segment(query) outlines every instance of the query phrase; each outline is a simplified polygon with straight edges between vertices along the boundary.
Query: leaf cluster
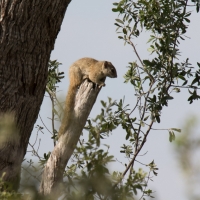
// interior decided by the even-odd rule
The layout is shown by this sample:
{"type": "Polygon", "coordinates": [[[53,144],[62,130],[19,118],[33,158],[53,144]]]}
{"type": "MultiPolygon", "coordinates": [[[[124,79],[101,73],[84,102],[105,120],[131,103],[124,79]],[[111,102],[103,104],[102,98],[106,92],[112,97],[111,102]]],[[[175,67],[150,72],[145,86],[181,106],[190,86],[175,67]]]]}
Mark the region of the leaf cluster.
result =
{"type": "Polygon", "coordinates": [[[48,74],[47,87],[50,91],[55,92],[57,87],[56,84],[62,81],[60,80],[64,78],[64,75],[63,77],[64,73],[65,72],[59,72],[59,70],[58,70],[60,65],[62,64],[56,61],[58,60],[52,60],[54,61],[49,60],[48,69],[48,74]]]}

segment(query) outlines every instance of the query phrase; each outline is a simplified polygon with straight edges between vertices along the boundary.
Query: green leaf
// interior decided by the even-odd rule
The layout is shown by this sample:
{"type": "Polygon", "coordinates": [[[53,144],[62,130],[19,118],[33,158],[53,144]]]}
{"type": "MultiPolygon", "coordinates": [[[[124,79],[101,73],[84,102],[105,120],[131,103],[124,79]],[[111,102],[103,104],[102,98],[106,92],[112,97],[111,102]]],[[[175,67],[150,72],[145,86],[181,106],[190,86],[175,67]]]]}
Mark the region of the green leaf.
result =
{"type": "Polygon", "coordinates": [[[199,81],[196,77],[192,82],[191,85],[192,85],[199,81]]]}
{"type": "Polygon", "coordinates": [[[175,140],[175,135],[173,131],[169,131],[169,141],[171,142],[175,140]]]}
{"type": "Polygon", "coordinates": [[[170,100],[175,99],[171,96],[170,96],[163,97],[167,100],[170,100]]]}
{"type": "Polygon", "coordinates": [[[184,76],[180,75],[178,75],[178,79],[179,77],[180,79],[185,81],[186,80],[184,76]]]}
{"type": "Polygon", "coordinates": [[[136,118],[131,118],[131,121],[132,123],[136,121],[137,118],[135,117],[136,118]]]}
{"type": "Polygon", "coordinates": [[[117,23],[114,23],[114,25],[118,26],[119,27],[123,27],[117,23]]]}
{"type": "Polygon", "coordinates": [[[151,47],[146,50],[151,53],[152,53],[156,50],[155,49],[151,47]]]}
{"type": "Polygon", "coordinates": [[[178,132],[181,132],[181,129],[173,128],[170,129],[176,131],[178,132]]]}
{"type": "Polygon", "coordinates": [[[126,140],[128,140],[131,134],[131,131],[127,131],[126,140]]]}
{"type": "Polygon", "coordinates": [[[178,93],[181,91],[180,88],[173,88],[173,92],[174,91],[178,93]]]}
{"type": "Polygon", "coordinates": [[[115,2],[113,4],[114,6],[118,6],[119,3],[115,2]]]}
{"type": "Polygon", "coordinates": [[[148,60],[143,60],[143,63],[147,66],[152,66],[152,63],[148,60]]]}
{"type": "Polygon", "coordinates": [[[160,123],[160,117],[159,116],[155,116],[157,122],[160,123]]]}
{"type": "Polygon", "coordinates": [[[127,32],[127,31],[124,27],[123,29],[123,32],[126,36],[127,32]]]}
{"type": "Polygon", "coordinates": [[[119,8],[113,8],[112,11],[115,12],[119,12],[119,8]]]}
{"type": "Polygon", "coordinates": [[[106,108],[106,102],[105,102],[101,100],[101,103],[104,108],[106,108]]]}
{"type": "Polygon", "coordinates": [[[187,84],[188,80],[187,80],[181,85],[183,86],[187,84]]]}
{"type": "Polygon", "coordinates": [[[189,12],[183,17],[189,17],[191,14],[191,12],[189,12]]]}
{"type": "Polygon", "coordinates": [[[145,121],[150,117],[148,116],[144,118],[144,122],[145,121]]]}
{"type": "Polygon", "coordinates": [[[142,121],[140,121],[141,126],[144,127],[145,127],[145,123],[142,121]]]}
{"type": "Polygon", "coordinates": [[[119,19],[115,19],[116,21],[122,24],[124,24],[124,22],[123,21],[119,19]]]}
{"type": "Polygon", "coordinates": [[[196,8],[197,14],[199,11],[199,3],[197,1],[196,8]]]}
{"type": "Polygon", "coordinates": [[[190,20],[188,18],[184,18],[184,20],[188,22],[189,24],[190,22],[190,20]]]}

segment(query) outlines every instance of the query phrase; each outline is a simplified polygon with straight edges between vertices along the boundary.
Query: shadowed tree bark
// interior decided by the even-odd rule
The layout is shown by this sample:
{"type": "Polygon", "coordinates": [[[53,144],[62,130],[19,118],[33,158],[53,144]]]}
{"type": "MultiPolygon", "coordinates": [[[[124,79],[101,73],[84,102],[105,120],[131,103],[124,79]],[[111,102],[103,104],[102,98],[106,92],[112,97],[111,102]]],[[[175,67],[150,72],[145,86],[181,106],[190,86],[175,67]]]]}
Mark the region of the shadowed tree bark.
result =
{"type": "MultiPolygon", "coordinates": [[[[12,114],[17,129],[13,129],[12,136],[18,135],[18,137],[5,137],[3,141],[0,142],[0,176],[4,174],[3,179],[13,184],[13,189],[17,189],[19,181],[21,163],[25,155],[29,139],[35,122],[37,118],[44,95],[47,77],[48,63],[51,52],[54,47],[55,40],[60,29],[66,9],[71,0],[1,0],[0,3],[0,115],[1,119],[6,119],[7,113],[12,114]]],[[[3,130],[0,126],[0,136],[9,134],[7,128],[3,130]]]]}

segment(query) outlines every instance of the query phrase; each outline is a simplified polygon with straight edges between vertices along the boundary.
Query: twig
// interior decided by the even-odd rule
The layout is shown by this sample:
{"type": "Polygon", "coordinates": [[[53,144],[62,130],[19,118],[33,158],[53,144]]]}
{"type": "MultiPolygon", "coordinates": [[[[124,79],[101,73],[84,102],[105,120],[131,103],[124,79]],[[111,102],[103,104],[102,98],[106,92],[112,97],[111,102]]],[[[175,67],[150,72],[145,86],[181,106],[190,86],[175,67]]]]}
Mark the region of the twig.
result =
{"type": "MultiPolygon", "coordinates": [[[[170,73],[170,77],[171,79],[169,84],[166,89],[168,91],[173,81],[173,73],[172,75],[173,71],[172,73],[173,69],[173,63],[175,56],[176,55],[171,55],[171,64],[170,69],[171,67],[170,73]]],[[[176,32],[176,37],[174,42],[173,51],[175,50],[176,45],[178,38],[178,36],[180,28],[178,28],[176,32]]],[[[188,0],[186,0],[184,9],[182,15],[183,13],[182,18],[180,21],[182,21],[184,17],[184,13],[186,12],[186,8],[187,6],[188,0]]]]}
{"type": "Polygon", "coordinates": [[[47,85],[46,87],[47,91],[49,94],[50,95],[55,98],[56,101],[59,106],[60,110],[64,111],[63,107],[58,100],[55,94],[52,92],[51,91],[48,87],[47,85]]]}
{"type": "Polygon", "coordinates": [[[147,166],[147,165],[142,163],[137,160],[134,161],[137,162],[141,164],[142,165],[147,166]]]}
{"type": "Polygon", "coordinates": [[[54,105],[54,100],[53,96],[50,95],[50,97],[52,105],[52,118],[51,123],[52,121],[52,128],[53,134],[54,140],[53,138],[54,148],[56,144],[55,136],[55,132],[53,131],[55,131],[54,122],[54,116],[55,118],[54,113],[54,108],[55,110],[54,105]]]}
{"type": "Polygon", "coordinates": [[[31,152],[36,156],[37,156],[40,161],[41,161],[41,158],[38,153],[35,149],[33,145],[30,144],[30,141],[29,144],[33,150],[31,152]]]}
{"type": "Polygon", "coordinates": [[[35,176],[31,174],[28,170],[23,167],[20,167],[27,172],[30,176],[34,178],[39,182],[41,181],[35,176]]]}
{"type": "Polygon", "coordinates": [[[145,195],[145,193],[144,193],[147,187],[148,183],[150,179],[150,177],[151,169],[148,174],[147,180],[143,191],[142,195],[139,200],[141,200],[145,195]]]}
{"type": "Polygon", "coordinates": [[[123,173],[122,176],[123,174],[123,178],[125,176],[127,172],[130,168],[134,162],[138,154],[142,148],[144,144],[146,141],[148,135],[154,122],[153,120],[152,120],[150,125],[147,131],[146,130],[146,134],[145,134],[143,139],[142,142],[134,155],[134,156],[123,173]]]}
{"type": "Polygon", "coordinates": [[[35,142],[34,141],[33,145],[34,147],[37,141],[38,136],[38,132],[37,131],[35,142]]]}
{"type": "MultiPolygon", "coordinates": [[[[143,120],[146,110],[147,99],[149,96],[151,89],[153,85],[153,83],[151,83],[150,87],[145,98],[144,107],[143,108],[143,112],[141,118],[141,120],[143,120]]],[[[139,138],[139,134],[141,129],[141,122],[138,129],[138,132],[136,141],[135,154],[137,151],[138,146],[139,140],[138,142],[139,138]]],[[[151,127],[150,125],[149,127],[151,127]]]]}
{"type": "Polygon", "coordinates": [[[138,105],[139,101],[141,97],[138,97],[137,102],[134,108],[133,109],[129,114],[129,116],[132,114],[138,105]]]}
{"type": "Polygon", "coordinates": [[[131,37],[133,30],[127,38],[129,44],[133,47],[134,51],[140,62],[143,68],[142,68],[138,66],[138,67],[147,73],[153,83],[154,81],[154,79],[152,75],[144,68],[144,64],[141,59],[137,51],[135,46],[131,40],[131,37]]]}
{"type": "Polygon", "coordinates": [[[39,117],[42,123],[47,130],[47,131],[53,135],[53,133],[47,128],[40,115],[39,113],[39,117]]]}
{"type": "Polygon", "coordinates": [[[117,186],[122,180],[130,168],[134,162],[139,153],[143,146],[146,141],[148,135],[154,122],[153,120],[152,120],[150,125],[147,131],[146,132],[146,133],[140,146],[132,159],[128,165],[123,173],[121,178],[117,183],[113,185],[113,188],[117,186]]]}
{"type": "Polygon", "coordinates": [[[40,147],[41,139],[39,139],[39,144],[38,145],[37,152],[38,152],[40,147]]]}
{"type": "Polygon", "coordinates": [[[170,85],[173,87],[183,88],[190,89],[198,89],[199,91],[200,88],[199,88],[195,86],[184,86],[174,85],[170,85]]]}

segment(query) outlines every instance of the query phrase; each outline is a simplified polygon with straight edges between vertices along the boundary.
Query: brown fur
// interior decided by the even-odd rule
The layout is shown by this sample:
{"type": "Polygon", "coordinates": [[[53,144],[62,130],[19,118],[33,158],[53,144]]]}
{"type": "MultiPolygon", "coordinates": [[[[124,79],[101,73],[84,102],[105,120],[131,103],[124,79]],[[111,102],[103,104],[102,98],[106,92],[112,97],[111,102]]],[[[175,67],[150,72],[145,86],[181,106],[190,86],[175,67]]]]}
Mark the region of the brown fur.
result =
{"type": "Polygon", "coordinates": [[[69,75],[70,83],[66,99],[65,106],[64,115],[58,135],[59,136],[65,133],[69,125],[73,119],[73,112],[76,93],[78,88],[85,79],[88,79],[93,82],[99,85],[99,87],[104,86],[105,86],[105,81],[106,77],[115,78],[117,77],[117,73],[115,68],[112,64],[111,62],[105,61],[98,61],[92,58],[82,58],[73,63],[70,67],[69,71],[69,75]]]}

